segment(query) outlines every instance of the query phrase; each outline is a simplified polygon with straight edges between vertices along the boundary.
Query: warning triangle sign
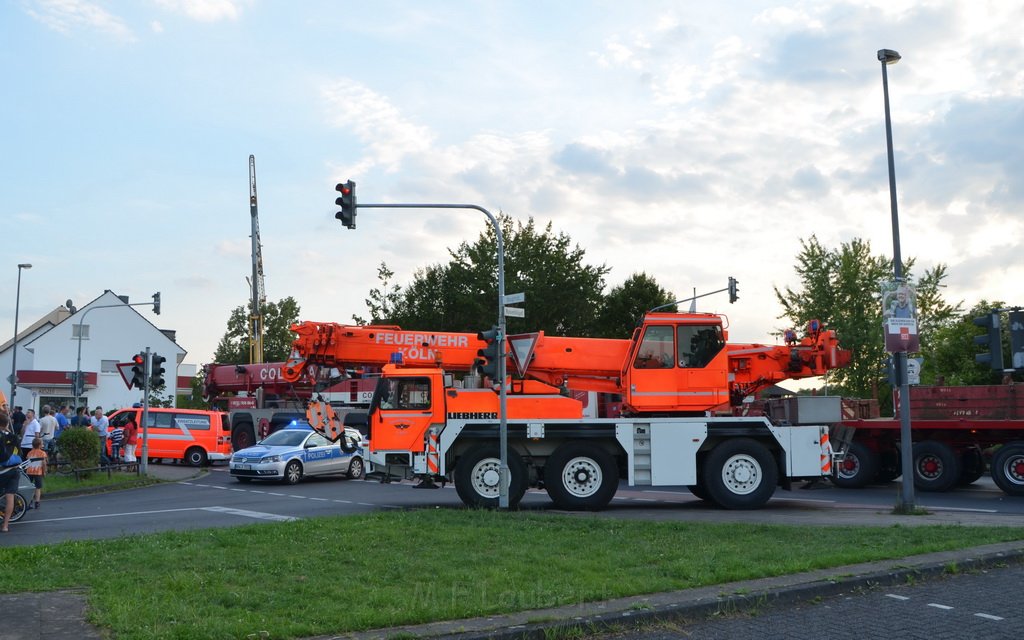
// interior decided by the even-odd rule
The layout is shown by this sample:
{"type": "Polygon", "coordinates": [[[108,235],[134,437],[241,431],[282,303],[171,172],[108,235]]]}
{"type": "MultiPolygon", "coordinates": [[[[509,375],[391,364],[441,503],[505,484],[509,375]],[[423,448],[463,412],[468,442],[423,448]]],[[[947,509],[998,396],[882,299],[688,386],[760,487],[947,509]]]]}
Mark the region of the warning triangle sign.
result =
{"type": "Polygon", "coordinates": [[[511,355],[520,376],[521,377],[525,376],[537,342],[543,332],[536,332],[532,333],[509,335],[507,339],[509,343],[511,355]]]}

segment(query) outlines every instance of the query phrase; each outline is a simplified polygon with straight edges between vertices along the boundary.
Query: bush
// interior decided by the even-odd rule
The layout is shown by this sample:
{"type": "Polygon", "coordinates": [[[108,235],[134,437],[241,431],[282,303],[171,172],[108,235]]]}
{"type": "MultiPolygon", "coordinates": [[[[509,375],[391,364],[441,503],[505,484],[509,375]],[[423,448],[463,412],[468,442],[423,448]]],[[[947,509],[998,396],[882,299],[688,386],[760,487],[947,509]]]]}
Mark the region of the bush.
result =
{"type": "Polygon", "coordinates": [[[76,469],[98,468],[100,459],[100,438],[93,430],[81,427],[66,428],[61,434],[58,443],[59,450],[63,457],[67,458],[76,469]]]}

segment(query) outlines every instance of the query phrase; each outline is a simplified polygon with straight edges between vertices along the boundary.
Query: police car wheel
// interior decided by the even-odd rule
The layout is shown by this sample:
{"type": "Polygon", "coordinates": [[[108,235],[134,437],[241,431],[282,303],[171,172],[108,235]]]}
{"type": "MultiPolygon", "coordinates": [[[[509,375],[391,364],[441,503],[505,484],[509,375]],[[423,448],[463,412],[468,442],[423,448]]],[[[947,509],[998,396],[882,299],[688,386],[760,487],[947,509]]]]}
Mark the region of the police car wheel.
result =
{"type": "Polygon", "coordinates": [[[365,475],[365,468],[362,458],[354,457],[350,462],[347,477],[351,479],[362,479],[365,475]]]}
{"type": "Polygon", "coordinates": [[[287,464],[284,472],[283,481],[284,483],[293,485],[298,483],[301,479],[303,474],[301,465],[297,460],[292,460],[287,464]]]}

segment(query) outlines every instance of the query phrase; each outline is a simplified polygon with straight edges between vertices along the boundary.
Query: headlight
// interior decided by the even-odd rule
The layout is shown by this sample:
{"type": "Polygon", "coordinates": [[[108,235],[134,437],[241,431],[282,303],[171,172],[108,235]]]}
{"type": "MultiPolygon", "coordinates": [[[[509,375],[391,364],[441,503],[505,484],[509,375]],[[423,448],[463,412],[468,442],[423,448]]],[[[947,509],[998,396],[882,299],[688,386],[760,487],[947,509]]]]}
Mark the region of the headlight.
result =
{"type": "Polygon", "coordinates": [[[263,463],[276,463],[281,461],[281,457],[278,455],[273,455],[275,456],[270,456],[262,458],[261,461],[263,463]]]}

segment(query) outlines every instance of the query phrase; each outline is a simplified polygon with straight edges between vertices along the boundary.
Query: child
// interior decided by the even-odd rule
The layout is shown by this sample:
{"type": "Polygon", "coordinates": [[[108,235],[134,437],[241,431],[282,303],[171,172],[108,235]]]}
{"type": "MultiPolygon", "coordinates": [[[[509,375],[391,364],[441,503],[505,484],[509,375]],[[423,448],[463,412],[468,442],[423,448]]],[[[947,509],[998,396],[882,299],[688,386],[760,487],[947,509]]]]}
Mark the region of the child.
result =
{"type": "Polygon", "coordinates": [[[27,460],[31,461],[27,467],[26,472],[32,481],[35,487],[33,499],[34,505],[28,505],[37,509],[40,508],[41,492],[43,485],[43,478],[46,472],[47,466],[47,452],[42,449],[43,442],[41,438],[35,437],[32,442],[32,448],[26,456],[27,460]]]}

